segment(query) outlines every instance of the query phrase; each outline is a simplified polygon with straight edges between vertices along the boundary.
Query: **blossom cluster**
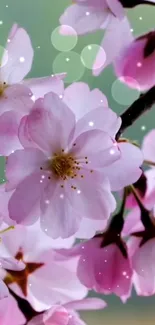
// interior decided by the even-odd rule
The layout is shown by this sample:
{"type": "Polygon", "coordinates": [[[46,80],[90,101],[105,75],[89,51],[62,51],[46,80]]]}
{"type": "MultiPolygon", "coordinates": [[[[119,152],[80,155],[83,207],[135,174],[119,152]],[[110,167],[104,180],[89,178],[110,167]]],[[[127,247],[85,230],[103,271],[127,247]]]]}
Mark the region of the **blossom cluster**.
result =
{"type": "Polygon", "coordinates": [[[6,50],[2,58],[0,68],[0,156],[5,156],[5,181],[0,187],[0,324],[10,325],[10,314],[12,325],[86,325],[76,311],[82,310],[105,309],[106,303],[102,298],[88,298],[89,289],[103,295],[115,294],[125,303],[131,296],[133,286],[137,295],[148,296],[155,294],[155,218],[155,130],[151,130],[145,137],[141,146],[129,139],[124,138],[121,131],[132,124],[137,118],[155,102],[155,96],[150,98],[155,86],[154,60],[155,56],[155,31],[134,39],[129,22],[125,14],[125,8],[130,8],[143,3],[153,5],[155,1],[95,0],[76,0],[60,17],[60,33],[65,34],[70,30],[64,26],[70,26],[80,35],[100,29],[106,29],[102,45],[106,54],[105,64],[101,69],[97,69],[102,53],[98,52],[93,68],[93,74],[97,76],[107,65],[112,64],[116,75],[130,87],[146,91],[134,105],[139,112],[133,111],[133,105],[120,117],[111,109],[104,93],[98,89],[90,89],[85,82],[75,82],[67,87],[64,86],[65,72],[41,78],[25,79],[31,69],[34,54],[30,37],[24,29],[14,24],[7,39],[6,50]],[[122,206],[117,208],[116,195],[122,206]],[[115,51],[112,49],[115,37],[115,51]],[[129,211],[124,219],[125,209],[129,211]],[[127,125],[124,117],[127,113],[127,125]],[[143,108],[139,107],[139,100],[143,108]],[[146,171],[144,165],[148,166],[146,171]]]}

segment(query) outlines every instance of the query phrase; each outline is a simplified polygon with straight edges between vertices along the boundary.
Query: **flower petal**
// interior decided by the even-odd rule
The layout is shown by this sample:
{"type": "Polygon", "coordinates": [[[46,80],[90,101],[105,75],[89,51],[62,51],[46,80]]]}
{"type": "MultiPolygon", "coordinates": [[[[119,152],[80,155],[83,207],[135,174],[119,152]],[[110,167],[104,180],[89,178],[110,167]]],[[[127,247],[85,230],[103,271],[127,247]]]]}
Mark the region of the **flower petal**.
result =
{"type": "Polygon", "coordinates": [[[24,224],[29,225],[33,224],[38,218],[40,214],[39,204],[41,195],[46,182],[45,178],[42,183],[40,182],[41,178],[41,173],[34,173],[36,174],[32,174],[27,177],[19,184],[14,192],[10,198],[8,207],[9,209],[9,217],[13,220],[20,224],[24,224]]]}
{"type": "Polygon", "coordinates": [[[139,148],[134,145],[127,143],[120,142],[118,145],[119,145],[120,151],[121,154],[120,159],[116,160],[111,166],[108,166],[104,168],[105,175],[107,175],[110,181],[111,187],[113,191],[117,191],[125,187],[126,186],[136,182],[139,178],[142,172],[140,168],[143,162],[143,158],[142,153],[139,148]]]}
{"type": "Polygon", "coordinates": [[[74,113],[76,117],[76,121],[77,120],[81,118],[87,113],[96,108],[102,105],[105,107],[108,107],[108,104],[106,96],[98,89],[93,89],[95,90],[90,91],[89,87],[86,83],[80,82],[75,82],[66,88],[65,91],[64,95],[63,100],[74,113]]]}
{"type": "Polygon", "coordinates": [[[43,230],[48,235],[55,239],[59,237],[63,238],[67,238],[75,234],[78,229],[81,218],[78,211],[74,209],[74,207],[69,200],[66,192],[61,188],[60,184],[51,185],[45,190],[41,205],[42,214],[41,221],[41,226],[43,230]]]}
{"type": "Polygon", "coordinates": [[[8,84],[12,84],[21,82],[31,69],[33,58],[33,51],[30,39],[27,33],[24,29],[17,26],[18,25],[13,25],[12,29],[8,38],[9,40],[7,44],[6,49],[8,52],[8,60],[6,64],[0,69],[0,79],[7,83],[8,84]]]}
{"type": "Polygon", "coordinates": [[[100,107],[97,107],[89,112],[86,113],[78,122],[76,126],[75,132],[76,136],[83,132],[90,130],[97,129],[101,130],[109,134],[110,136],[115,137],[115,136],[119,129],[121,125],[121,118],[116,115],[112,110],[106,107],[102,107],[100,104],[100,107]]]}
{"type": "Polygon", "coordinates": [[[15,112],[11,111],[3,113],[0,117],[0,155],[7,156],[13,152],[15,151],[13,150],[21,149],[22,147],[19,141],[18,134],[19,120],[19,116],[15,112]]]}
{"type": "Polygon", "coordinates": [[[129,44],[134,39],[130,30],[130,26],[128,21],[127,18],[122,19],[121,21],[113,16],[111,14],[111,20],[106,30],[103,40],[101,44],[101,49],[98,53],[93,66],[93,73],[96,77],[97,76],[101,73],[103,69],[114,61],[117,57],[122,49],[129,44]],[[106,54],[106,59],[105,64],[101,66],[103,67],[98,68],[100,65],[101,58],[103,54],[103,48],[106,54]],[[113,49],[113,40],[115,36],[116,43],[115,52],[113,49]],[[122,32],[123,29],[123,34],[122,32]]]}
{"type": "MultiPolygon", "coordinates": [[[[72,27],[77,33],[78,34],[83,34],[91,32],[100,29],[101,25],[105,24],[106,26],[109,17],[109,13],[108,9],[105,9],[101,10],[90,6],[85,6],[83,5],[81,6],[77,4],[74,4],[69,7],[66,10],[60,18],[60,21],[61,25],[68,25],[72,27]]],[[[66,35],[67,29],[62,27],[60,30],[61,34],[62,34],[66,35]]]]}
{"type": "Polygon", "coordinates": [[[59,148],[65,149],[68,144],[70,134],[73,132],[75,125],[75,117],[71,110],[67,107],[59,97],[59,96],[53,93],[48,93],[50,94],[45,95],[44,100],[40,100],[36,102],[34,108],[31,113],[28,119],[28,124],[29,134],[32,140],[43,150],[47,152],[51,155],[59,148]]]}
{"type": "Polygon", "coordinates": [[[154,129],[152,130],[144,137],[142,145],[142,151],[144,155],[144,159],[147,160],[154,162],[155,162],[155,131],[154,129]]]}
{"type": "Polygon", "coordinates": [[[7,185],[6,183],[6,188],[7,190],[11,190],[15,188],[19,183],[27,177],[27,176],[36,171],[41,173],[40,169],[45,163],[47,159],[41,151],[37,149],[33,148],[29,148],[27,149],[17,150],[8,157],[6,168],[6,177],[8,181],[7,185]]]}
{"type": "Polygon", "coordinates": [[[30,88],[34,96],[35,100],[42,97],[51,91],[59,95],[62,95],[64,91],[64,88],[63,79],[65,75],[66,74],[57,74],[59,75],[48,76],[50,77],[37,78],[27,79],[23,81],[23,84],[30,88]]]}

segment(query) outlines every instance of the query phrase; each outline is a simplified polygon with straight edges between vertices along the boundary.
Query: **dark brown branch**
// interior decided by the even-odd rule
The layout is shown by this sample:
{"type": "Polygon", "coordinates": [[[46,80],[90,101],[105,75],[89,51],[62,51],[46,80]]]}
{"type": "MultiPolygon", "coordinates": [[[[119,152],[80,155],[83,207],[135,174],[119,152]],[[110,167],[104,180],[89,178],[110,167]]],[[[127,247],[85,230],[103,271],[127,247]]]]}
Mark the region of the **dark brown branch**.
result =
{"type": "Polygon", "coordinates": [[[23,299],[15,294],[10,288],[8,288],[10,293],[15,299],[21,312],[22,312],[26,319],[26,321],[30,321],[33,317],[39,314],[40,313],[38,313],[33,309],[29,303],[29,302],[24,299],[23,299]]]}
{"type": "Polygon", "coordinates": [[[135,121],[142,115],[150,109],[155,103],[155,86],[148,91],[144,94],[142,95],[121,115],[122,123],[121,127],[116,136],[116,140],[118,140],[121,135],[128,127],[132,126],[135,121]]]}

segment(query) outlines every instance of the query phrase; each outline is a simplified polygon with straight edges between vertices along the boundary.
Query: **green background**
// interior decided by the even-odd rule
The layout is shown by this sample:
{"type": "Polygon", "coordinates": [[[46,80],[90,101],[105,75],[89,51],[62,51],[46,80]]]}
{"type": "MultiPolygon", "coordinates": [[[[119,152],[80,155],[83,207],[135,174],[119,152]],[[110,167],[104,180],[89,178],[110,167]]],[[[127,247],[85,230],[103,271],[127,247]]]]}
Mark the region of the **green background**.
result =
{"type": "MultiPolygon", "coordinates": [[[[27,30],[32,40],[35,54],[34,61],[30,76],[33,77],[49,75],[53,73],[53,62],[60,52],[53,47],[51,40],[51,34],[55,28],[59,26],[59,18],[63,11],[71,2],[67,0],[0,0],[0,46],[5,47],[5,43],[7,38],[8,32],[14,22],[16,22],[27,30]]],[[[88,325],[99,325],[103,324],[107,325],[120,324],[124,325],[135,324],[155,324],[155,313],[154,309],[155,303],[155,298],[149,298],[136,297],[133,293],[133,296],[125,306],[115,297],[104,297],[109,304],[108,308],[101,312],[91,312],[82,314],[88,325]]],[[[99,77],[93,77],[90,69],[85,68],[84,74],[80,80],[87,82],[91,88],[99,88],[105,93],[108,98],[109,106],[120,115],[138,94],[133,91],[120,87],[111,67],[105,70],[99,77]],[[119,104],[123,101],[123,105],[119,104]]],[[[141,6],[127,12],[129,18],[135,35],[143,33],[155,27],[155,7],[150,6],[141,6]]],[[[126,135],[132,139],[141,141],[143,137],[155,124],[155,114],[153,110],[138,120],[131,129],[127,131],[126,135]]],[[[73,51],[80,55],[84,47],[94,43],[99,45],[104,33],[100,31],[95,34],[91,34],[79,37],[77,44],[73,51]]],[[[0,179],[3,180],[4,176],[4,162],[1,157],[0,164],[0,179]]],[[[72,73],[77,72],[78,66],[72,61],[72,73]]],[[[58,68],[66,67],[62,61],[58,68]]],[[[115,38],[112,45],[115,51],[115,38]]],[[[74,81],[73,75],[71,74],[72,81],[74,81]]],[[[70,55],[70,52],[63,55],[70,55]]],[[[84,71],[84,66],[80,68],[84,71]]]]}

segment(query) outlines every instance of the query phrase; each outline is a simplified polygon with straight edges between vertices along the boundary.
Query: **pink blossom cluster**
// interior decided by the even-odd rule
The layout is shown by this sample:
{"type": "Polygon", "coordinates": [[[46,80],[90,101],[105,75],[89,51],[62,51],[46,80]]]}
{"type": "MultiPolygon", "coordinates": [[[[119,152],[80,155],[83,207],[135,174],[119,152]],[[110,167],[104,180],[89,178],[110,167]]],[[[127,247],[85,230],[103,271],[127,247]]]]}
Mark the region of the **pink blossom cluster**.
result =
{"type": "MultiPolygon", "coordinates": [[[[104,93],[98,89],[90,89],[85,82],[75,82],[67,87],[64,86],[65,73],[40,78],[24,79],[31,70],[34,54],[30,38],[26,31],[15,24],[12,28],[8,37],[5,51],[0,66],[0,155],[5,157],[5,181],[0,188],[0,324],[5,325],[10,325],[86,325],[77,311],[104,309],[106,304],[101,295],[116,294],[124,303],[131,297],[133,287],[138,295],[146,296],[155,295],[155,139],[155,130],[151,130],[144,138],[141,146],[130,140],[123,137],[119,130],[125,129],[125,116],[120,117],[111,109],[104,93]],[[90,289],[99,294],[101,298],[92,298],[88,296],[90,289]],[[150,166],[144,172],[144,165],[150,166]],[[116,205],[119,200],[122,207],[116,205]]],[[[106,53],[105,66],[100,70],[96,68],[102,53],[98,53],[93,69],[94,75],[98,75],[104,67],[112,63],[117,76],[130,87],[140,87],[141,91],[147,90],[155,84],[154,62],[155,50],[155,31],[134,39],[124,8],[135,7],[124,0],[76,0],[64,13],[60,19],[60,32],[66,34],[68,30],[65,26],[70,25],[80,35],[100,29],[106,29],[102,45],[106,53]],[[116,48],[113,52],[112,40],[115,36],[116,48]]],[[[128,112],[129,127],[139,115],[132,117],[133,106],[128,112]]],[[[143,105],[144,109],[153,105],[155,97],[143,105]]],[[[142,103],[150,96],[148,92],[140,97],[142,103]]],[[[142,4],[143,1],[135,1],[135,5],[142,4]]],[[[155,1],[144,1],[144,2],[152,5],[155,1]]]]}

